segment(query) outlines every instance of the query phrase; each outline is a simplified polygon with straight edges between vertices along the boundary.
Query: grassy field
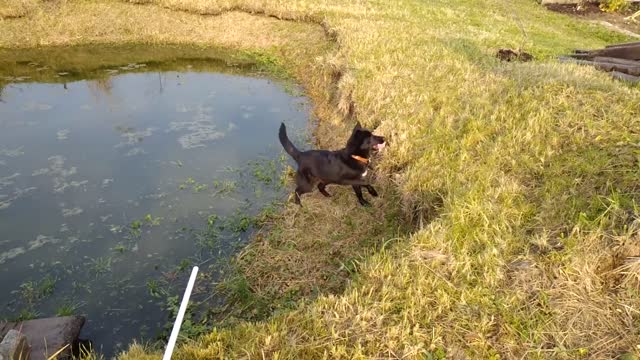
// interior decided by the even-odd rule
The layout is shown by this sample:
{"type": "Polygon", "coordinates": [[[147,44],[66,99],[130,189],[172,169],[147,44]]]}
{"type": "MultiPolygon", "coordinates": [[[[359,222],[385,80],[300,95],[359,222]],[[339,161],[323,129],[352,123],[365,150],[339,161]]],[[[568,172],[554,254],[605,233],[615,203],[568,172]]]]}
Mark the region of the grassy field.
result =
{"type": "MultiPolygon", "coordinates": [[[[347,189],[331,189],[336,195],[331,201],[314,194],[304,199],[303,210],[292,205],[270,218],[253,243],[238,258],[243,283],[253,311],[263,311],[268,318],[237,313],[237,321],[198,339],[184,340],[174,359],[251,358],[326,359],[381,358],[452,359],[579,358],[636,358],[640,350],[640,219],[638,183],[640,145],[640,92],[593,69],[555,63],[553,57],[576,48],[589,48],[630,40],[594,25],[544,11],[534,0],[326,1],[289,0],[140,0],[136,4],[89,1],[25,1],[0,3],[0,48],[85,44],[162,43],[216,46],[250,54],[284,71],[305,87],[320,120],[316,133],[320,146],[339,147],[353,121],[349,114],[389,138],[390,146],[377,162],[377,180],[383,190],[372,209],[361,209],[347,189]],[[493,56],[497,47],[523,48],[537,58],[531,63],[499,63],[493,56]]],[[[121,359],[156,358],[160,355],[135,344],[121,359]]]]}

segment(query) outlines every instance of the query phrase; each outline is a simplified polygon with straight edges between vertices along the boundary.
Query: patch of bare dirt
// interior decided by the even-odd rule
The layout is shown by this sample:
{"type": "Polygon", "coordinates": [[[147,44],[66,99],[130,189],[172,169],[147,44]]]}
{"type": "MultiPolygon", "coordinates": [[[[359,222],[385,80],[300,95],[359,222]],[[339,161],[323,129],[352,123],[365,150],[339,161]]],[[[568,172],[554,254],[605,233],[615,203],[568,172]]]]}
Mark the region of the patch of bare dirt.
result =
{"type": "Polygon", "coordinates": [[[596,22],[606,22],[619,28],[636,34],[640,34],[640,16],[634,21],[628,21],[624,19],[633,14],[640,9],[640,6],[636,5],[631,6],[628,10],[622,12],[608,13],[602,11],[597,3],[586,3],[581,5],[571,4],[549,4],[545,5],[548,10],[569,15],[596,22]]]}
{"type": "Polygon", "coordinates": [[[530,61],[534,59],[532,55],[523,51],[519,50],[505,49],[499,49],[496,54],[496,57],[501,60],[509,62],[516,61],[520,61],[525,62],[530,61]]]}

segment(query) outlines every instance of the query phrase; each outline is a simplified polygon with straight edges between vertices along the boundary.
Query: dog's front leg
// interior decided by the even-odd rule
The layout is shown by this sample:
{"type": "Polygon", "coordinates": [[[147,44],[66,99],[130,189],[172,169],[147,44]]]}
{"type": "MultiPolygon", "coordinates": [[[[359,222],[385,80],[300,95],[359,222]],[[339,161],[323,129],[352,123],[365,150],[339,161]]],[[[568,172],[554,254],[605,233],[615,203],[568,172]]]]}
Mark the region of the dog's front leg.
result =
{"type": "Polygon", "coordinates": [[[295,204],[296,204],[302,207],[300,195],[296,190],[294,193],[294,200],[295,204]]]}
{"type": "Polygon", "coordinates": [[[369,185],[365,185],[366,188],[370,195],[375,196],[373,197],[378,197],[378,193],[377,192],[374,188],[373,186],[369,185]]]}
{"type": "Polygon", "coordinates": [[[321,194],[326,197],[331,197],[331,194],[326,191],[326,184],[322,182],[319,182],[317,186],[321,194]]]}
{"type": "Polygon", "coordinates": [[[364,199],[362,191],[362,186],[360,185],[353,185],[352,187],[358,199],[359,203],[363,206],[370,206],[370,203],[365,199],[364,199]]]}

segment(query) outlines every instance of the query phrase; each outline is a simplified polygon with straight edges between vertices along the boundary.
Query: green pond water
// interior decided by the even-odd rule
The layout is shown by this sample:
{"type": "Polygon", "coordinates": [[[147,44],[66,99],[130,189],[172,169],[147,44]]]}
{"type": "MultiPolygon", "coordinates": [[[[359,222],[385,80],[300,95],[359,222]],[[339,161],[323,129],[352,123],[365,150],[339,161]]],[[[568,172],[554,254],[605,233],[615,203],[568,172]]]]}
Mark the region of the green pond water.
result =
{"type": "Polygon", "coordinates": [[[276,201],[285,201],[287,191],[282,184],[283,169],[287,163],[277,139],[278,125],[284,120],[297,143],[303,143],[308,129],[309,103],[296,88],[265,78],[250,61],[226,57],[218,58],[203,49],[160,48],[108,48],[56,49],[45,51],[0,52],[0,254],[0,318],[8,320],[79,313],[88,317],[81,337],[90,339],[97,350],[109,358],[134,340],[153,341],[171,320],[168,308],[179,301],[192,266],[201,265],[203,272],[193,298],[216,306],[225,300],[213,294],[211,284],[225,277],[230,259],[244,246],[251,233],[254,216],[276,201]]]}

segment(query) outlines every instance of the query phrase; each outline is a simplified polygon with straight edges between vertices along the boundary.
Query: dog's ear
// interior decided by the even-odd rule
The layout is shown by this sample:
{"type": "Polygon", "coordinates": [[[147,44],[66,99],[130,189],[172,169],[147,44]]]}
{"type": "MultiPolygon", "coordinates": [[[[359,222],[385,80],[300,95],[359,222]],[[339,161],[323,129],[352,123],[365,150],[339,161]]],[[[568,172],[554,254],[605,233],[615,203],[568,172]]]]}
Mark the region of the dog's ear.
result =
{"type": "Polygon", "coordinates": [[[354,128],[353,127],[353,132],[358,131],[356,130],[361,130],[362,128],[362,127],[359,121],[357,121],[357,122],[354,128]]]}

